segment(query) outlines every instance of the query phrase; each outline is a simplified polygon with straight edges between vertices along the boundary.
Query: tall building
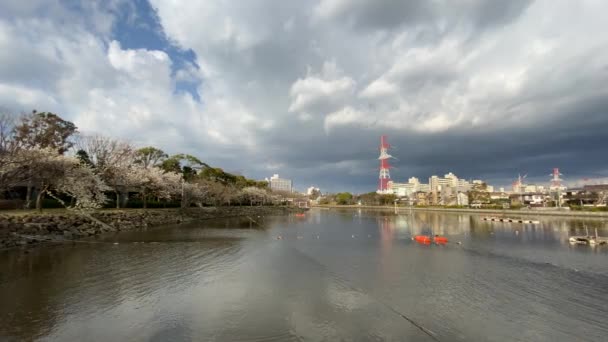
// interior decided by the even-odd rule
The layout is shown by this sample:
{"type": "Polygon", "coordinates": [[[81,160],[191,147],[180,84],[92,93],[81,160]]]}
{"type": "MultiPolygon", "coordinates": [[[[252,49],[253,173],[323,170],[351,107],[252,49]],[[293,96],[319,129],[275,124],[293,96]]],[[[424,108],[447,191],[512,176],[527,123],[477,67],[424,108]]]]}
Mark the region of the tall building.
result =
{"type": "Polygon", "coordinates": [[[418,191],[427,193],[431,191],[430,189],[430,185],[429,184],[425,184],[421,183],[418,187],[418,191]]]}
{"type": "Polygon", "coordinates": [[[292,181],[288,179],[284,179],[280,178],[278,174],[274,174],[269,180],[269,182],[271,190],[285,191],[292,192],[292,181]]]}
{"type": "Polygon", "coordinates": [[[399,197],[402,197],[409,196],[415,192],[416,186],[415,184],[411,183],[399,183],[390,181],[388,185],[389,187],[390,193],[391,193],[399,197]]]}
{"type": "Polygon", "coordinates": [[[438,176],[434,175],[429,178],[429,182],[430,190],[433,191],[439,191],[443,188],[448,187],[452,183],[453,179],[443,178],[439,178],[438,176]]]}
{"type": "Polygon", "coordinates": [[[448,182],[448,186],[453,187],[458,187],[459,183],[459,181],[458,177],[451,172],[447,173],[449,174],[444,175],[444,180],[445,178],[448,182]]]}

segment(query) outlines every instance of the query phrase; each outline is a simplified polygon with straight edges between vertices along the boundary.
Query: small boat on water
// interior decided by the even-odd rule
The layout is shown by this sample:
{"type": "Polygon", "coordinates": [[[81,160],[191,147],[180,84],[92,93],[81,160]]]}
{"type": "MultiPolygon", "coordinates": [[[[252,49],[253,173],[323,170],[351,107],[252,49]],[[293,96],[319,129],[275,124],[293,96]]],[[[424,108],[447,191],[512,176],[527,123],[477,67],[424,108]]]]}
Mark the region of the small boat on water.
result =
{"type": "Polygon", "coordinates": [[[582,236],[573,236],[569,237],[568,241],[572,244],[593,245],[591,246],[598,245],[607,245],[608,243],[608,238],[598,236],[597,227],[595,230],[595,236],[589,235],[588,229],[585,225],[586,235],[582,236]]]}
{"type": "Polygon", "coordinates": [[[295,216],[298,217],[304,217],[307,215],[304,213],[296,213],[295,216]]]}
{"type": "Polygon", "coordinates": [[[591,238],[590,236],[573,236],[569,238],[569,242],[575,244],[588,244],[591,238]]]}

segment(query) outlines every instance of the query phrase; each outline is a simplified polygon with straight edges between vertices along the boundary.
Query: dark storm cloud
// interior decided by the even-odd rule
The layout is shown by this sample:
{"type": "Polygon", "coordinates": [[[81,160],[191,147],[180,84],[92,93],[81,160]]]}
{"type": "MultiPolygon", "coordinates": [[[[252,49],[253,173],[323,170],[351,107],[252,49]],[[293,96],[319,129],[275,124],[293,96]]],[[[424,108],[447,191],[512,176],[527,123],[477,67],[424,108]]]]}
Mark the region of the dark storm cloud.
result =
{"type": "Polygon", "coordinates": [[[477,27],[483,28],[499,26],[507,24],[512,21],[517,19],[534,0],[520,0],[504,1],[482,0],[480,1],[475,1],[472,9],[475,14],[474,21],[477,27]]]}
{"type": "Polygon", "coordinates": [[[321,1],[317,8],[317,12],[323,17],[344,21],[355,28],[370,29],[386,28],[391,29],[403,25],[413,25],[422,21],[432,19],[434,15],[434,9],[431,1],[419,0],[410,1],[388,0],[378,0],[376,1],[354,1],[350,2],[342,1],[321,1]]]}
{"type": "Polygon", "coordinates": [[[357,1],[326,0],[320,2],[316,9],[317,13],[323,18],[339,21],[348,25],[355,29],[368,30],[392,30],[402,27],[410,28],[420,26],[426,26],[425,35],[432,30],[442,31],[446,29],[450,30],[460,25],[472,26],[478,31],[504,25],[517,19],[534,0],[497,1],[489,0],[455,1],[448,0],[434,1],[417,0],[413,1],[386,0],[368,1],[357,1]]]}

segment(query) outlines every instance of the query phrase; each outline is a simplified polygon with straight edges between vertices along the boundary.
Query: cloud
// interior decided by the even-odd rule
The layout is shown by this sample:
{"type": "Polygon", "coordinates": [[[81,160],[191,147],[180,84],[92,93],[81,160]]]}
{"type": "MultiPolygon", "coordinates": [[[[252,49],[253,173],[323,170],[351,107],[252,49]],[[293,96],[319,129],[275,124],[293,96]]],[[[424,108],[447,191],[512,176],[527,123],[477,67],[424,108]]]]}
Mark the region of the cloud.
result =
{"type": "Polygon", "coordinates": [[[467,178],[483,178],[506,186],[519,171],[538,175],[540,181],[553,167],[560,166],[567,180],[585,174],[600,178],[608,166],[600,156],[607,126],[608,39],[602,35],[608,28],[603,16],[608,7],[603,1],[506,1],[474,0],[400,1],[320,0],[312,2],[263,0],[242,2],[149,0],[156,15],[139,15],[140,6],[121,1],[86,1],[70,3],[63,1],[10,1],[3,5],[0,21],[0,105],[17,111],[52,110],[76,122],[79,127],[129,139],[139,144],[153,144],[172,152],[190,152],[213,164],[257,178],[267,177],[270,171],[292,178],[301,188],[313,183],[330,190],[373,190],[376,184],[378,135],[388,134],[398,159],[392,175],[399,180],[452,172],[467,178]],[[143,25],[154,30],[127,31],[131,25],[143,25]],[[141,33],[161,35],[163,39],[148,39],[141,33]]]}
{"type": "Polygon", "coordinates": [[[315,15],[323,19],[332,19],[343,20],[354,26],[358,26],[368,28],[392,28],[404,24],[412,24],[427,19],[433,15],[432,2],[422,0],[408,1],[379,0],[375,1],[354,0],[322,0],[317,5],[314,10],[315,15]]]}
{"type": "Polygon", "coordinates": [[[429,1],[421,0],[405,1],[383,0],[372,1],[358,0],[320,0],[314,9],[315,19],[337,21],[357,30],[391,30],[406,27],[426,26],[427,33],[432,32],[438,34],[463,28],[479,30],[490,29],[499,26],[506,25],[515,20],[532,4],[532,0],[497,1],[489,0],[447,0],[429,1]]]}
{"type": "Polygon", "coordinates": [[[348,97],[353,96],[356,84],[352,78],[345,76],[340,76],[341,72],[336,69],[335,63],[325,63],[321,75],[313,75],[309,72],[306,78],[301,78],[295,81],[291,86],[290,95],[292,101],[288,109],[289,112],[302,113],[319,113],[323,114],[340,104],[348,100],[348,97]]]}
{"type": "Polygon", "coordinates": [[[354,124],[358,126],[363,125],[368,125],[373,123],[367,115],[366,117],[366,113],[359,111],[351,107],[345,107],[338,111],[331,113],[325,118],[324,127],[328,133],[332,127],[337,126],[352,125],[354,124]]]}

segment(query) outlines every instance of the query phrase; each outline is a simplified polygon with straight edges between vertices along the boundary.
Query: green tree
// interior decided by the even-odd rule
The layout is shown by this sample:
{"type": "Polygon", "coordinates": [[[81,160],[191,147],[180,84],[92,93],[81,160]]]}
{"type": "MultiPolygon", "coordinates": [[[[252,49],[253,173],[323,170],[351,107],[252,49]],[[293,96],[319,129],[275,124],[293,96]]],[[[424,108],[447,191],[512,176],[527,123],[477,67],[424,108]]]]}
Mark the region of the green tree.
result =
{"type": "Polygon", "coordinates": [[[136,151],[136,158],[135,162],[145,168],[147,168],[155,166],[159,166],[168,156],[165,152],[160,149],[150,146],[148,147],[141,148],[136,151]]]}
{"type": "Polygon", "coordinates": [[[46,112],[39,113],[34,110],[30,115],[23,116],[20,122],[15,128],[15,140],[22,148],[49,148],[55,150],[60,154],[64,153],[74,145],[71,138],[77,131],[77,127],[71,122],[63,119],[54,113],[46,112]]]}
{"type": "Polygon", "coordinates": [[[163,161],[162,161],[159,167],[165,171],[166,172],[170,172],[181,173],[182,169],[181,164],[179,160],[174,158],[169,158],[163,161]]]}
{"type": "MultiPolygon", "coordinates": [[[[14,128],[13,138],[16,146],[27,149],[39,148],[55,150],[58,154],[63,154],[73,146],[72,137],[77,131],[77,127],[71,122],[63,119],[54,113],[46,112],[39,113],[34,109],[32,113],[21,117],[19,122],[14,128]]],[[[30,207],[33,184],[29,181],[27,185],[26,204],[26,208],[30,207]]],[[[30,180],[34,175],[29,175],[30,180]]],[[[26,172],[32,172],[32,170],[26,170],[26,172]]]]}
{"type": "Polygon", "coordinates": [[[200,176],[202,179],[209,180],[217,182],[224,184],[235,184],[237,180],[237,176],[226,172],[225,173],[223,169],[219,168],[208,167],[201,171],[200,176]]]}
{"type": "Polygon", "coordinates": [[[188,154],[177,154],[167,158],[161,163],[160,168],[167,172],[172,172],[181,173],[186,181],[192,181],[196,175],[198,170],[205,168],[209,168],[208,164],[204,163],[196,157],[188,154]]]}
{"type": "Polygon", "coordinates": [[[336,194],[335,199],[336,197],[336,203],[340,205],[345,205],[352,204],[353,195],[351,193],[345,192],[344,193],[340,193],[336,194]]]}
{"type": "Polygon", "coordinates": [[[378,201],[380,205],[392,205],[397,200],[397,196],[393,194],[378,194],[378,201]]]}
{"type": "Polygon", "coordinates": [[[487,191],[487,185],[486,183],[482,183],[480,184],[474,184],[471,190],[467,192],[468,196],[468,199],[470,204],[477,203],[490,203],[490,195],[487,191]]]}
{"type": "Polygon", "coordinates": [[[195,179],[197,173],[195,169],[189,166],[183,166],[182,168],[182,172],[184,180],[188,182],[190,182],[195,179]]]}
{"type": "Polygon", "coordinates": [[[87,152],[81,149],[76,152],[76,158],[80,160],[81,164],[86,165],[91,167],[95,167],[94,166],[87,152]]]}
{"type": "Polygon", "coordinates": [[[358,196],[358,200],[364,205],[379,205],[378,194],[375,192],[371,192],[363,194],[362,194],[358,196]]]}

